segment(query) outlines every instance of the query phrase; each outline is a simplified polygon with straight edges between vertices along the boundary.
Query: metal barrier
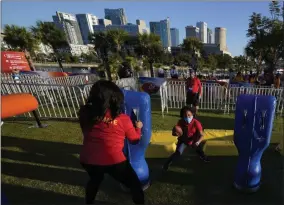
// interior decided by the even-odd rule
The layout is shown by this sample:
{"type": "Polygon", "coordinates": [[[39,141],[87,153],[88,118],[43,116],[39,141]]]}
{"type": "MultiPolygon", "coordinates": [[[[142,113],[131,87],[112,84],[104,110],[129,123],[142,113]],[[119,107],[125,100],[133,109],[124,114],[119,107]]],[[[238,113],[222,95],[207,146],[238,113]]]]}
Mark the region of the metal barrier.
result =
{"type": "MultiPolygon", "coordinates": [[[[39,84],[21,84],[1,83],[1,95],[11,94],[16,93],[29,93],[36,97],[38,101],[39,106],[37,110],[40,118],[45,119],[43,118],[71,119],[77,119],[78,117],[77,113],[81,105],[85,103],[84,94],[80,87],[74,86],[51,85],[39,84]]],[[[32,117],[31,113],[28,113],[18,117],[32,117]]]]}
{"type": "MultiPolygon", "coordinates": [[[[88,83],[93,83],[100,79],[99,78],[99,77],[93,74],[87,75],[64,76],[60,77],[46,77],[36,74],[20,74],[20,84],[39,84],[60,85],[71,86],[84,85],[88,83]]],[[[1,74],[1,82],[8,83],[13,83],[15,82],[12,76],[12,74],[1,74]]]]}
{"type": "Polygon", "coordinates": [[[269,88],[265,88],[245,87],[231,87],[227,95],[225,104],[226,106],[226,112],[228,113],[235,110],[235,107],[238,95],[242,94],[261,95],[271,95],[276,97],[277,102],[276,109],[276,113],[282,115],[283,109],[283,102],[284,98],[283,94],[284,90],[282,89],[269,88]]]}
{"type": "MultiPolygon", "coordinates": [[[[201,110],[220,110],[225,112],[223,113],[229,113],[235,110],[235,106],[238,95],[242,94],[265,95],[271,95],[276,97],[277,101],[276,112],[281,115],[282,115],[284,107],[284,89],[279,89],[263,87],[231,87],[225,86],[227,85],[222,86],[217,83],[202,83],[202,95],[200,99],[199,108],[201,110]]],[[[186,105],[186,81],[177,80],[167,81],[166,88],[167,92],[161,92],[161,101],[162,113],[165,109],[164,107],[168,108],[179,109],[186,105]]]]}
{"type": "MultiPolygon", "coordinates": [[[[80,86],[53,85],[41,84],[6,83],[1,83],[1,95],[5,95],[15,93],[30,93],[38,99],[39,105],[38,112],[40,118],[73,119],[78,117],[77,113],[81,105],[84,104],[91,90],[92,84],[80,86]]],[[[225,114],[235,110],[236,99],[239,94],[272,95],[275,96],[277,100],[276,112],[279,114],[283,114],[284,102],[284,89],[263,88],[245,87],[234,87],[230,88],[213,83],[208,84],[204,83],[202,86],[202,95],[200,100],[199,109],[202,110],[217,110],[224,111],[225,114]]],[[[160,87],[161,105],[162,116],[166,112],[168,112],[168,108],[179,109],[186,104],[186,90],[185,81],[176,81],[175,80],[166,82],[160,87]]],[[[30,113],[18,117],[33,117],[30,113]]]]}
{"type": "MultiPolygon", "coordinates": [[[[202,87],[202,94],[199,105],[199,109],[204,110],[217,110],[215,109],[221,110],[225,109],[224,103],[226,94],[227,94],[227,87],[219,85],[218,83],[212,83],[208,84],[203,82],[202,87]]],[[[166,83],[167,93],[161,93],[161,101],[166,102],[167,102],[167,107],[170,108],[181,108],[186,105],[186,96],[187,92],[186,87],[186,81],[176,81],[172,80],[174,81],[169,81],[166,83]]],[[[162,107],[164,106],[163,104],[162,107]]]]}

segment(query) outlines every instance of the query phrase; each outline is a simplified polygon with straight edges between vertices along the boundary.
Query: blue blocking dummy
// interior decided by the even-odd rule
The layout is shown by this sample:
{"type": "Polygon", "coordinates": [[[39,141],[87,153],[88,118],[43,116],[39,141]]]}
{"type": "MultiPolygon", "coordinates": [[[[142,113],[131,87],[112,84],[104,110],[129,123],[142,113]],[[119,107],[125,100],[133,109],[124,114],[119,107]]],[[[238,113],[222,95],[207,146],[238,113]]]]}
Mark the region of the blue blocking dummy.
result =
{"type": "Polygon", "coordinates": [[[140,120],[143,124],[141,140],[136,144],[130,144],[126,139],[124,150],[125,155],[126,155],[132,166],[139,178],[144,189],[148,187],[150,183],[149,174],[149,169],[147,163],[145,159],[145,152],[150,142],[152,132],[151,127],[152,127],[151,118],[151,103],[149,94],[142,92],[123,90],[125,100],[124,105],[124,109],[126,114],[130,116],[133,122],[140,120]]]}
{"type": "Polygon", "coordinates": [[[271,137],[274,117],[275,115],[276,100],[274,96],[243,95],[240,95],[237,99],[235,115],[234,142],[239,154],[237,166],[235,172],[234,187],[242,191],[253,192],[257,191],[260,185],[261,177],[261,164],[260,162],[264,151],[269,145],[271,137]]]}

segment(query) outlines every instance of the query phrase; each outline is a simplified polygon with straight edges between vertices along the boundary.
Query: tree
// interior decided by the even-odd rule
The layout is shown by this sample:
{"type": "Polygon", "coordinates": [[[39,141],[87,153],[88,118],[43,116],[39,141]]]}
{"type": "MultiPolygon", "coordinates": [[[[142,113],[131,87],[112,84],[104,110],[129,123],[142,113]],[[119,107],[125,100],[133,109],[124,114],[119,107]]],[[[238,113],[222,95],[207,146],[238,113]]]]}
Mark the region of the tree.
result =
{"type": "Polygon", "coordinates": [[[103,62],[104,68],[106,72],[108,80],[112,81],[111,69],[109,63],[109,53],[111,52],[112,48],[111,49],[111,44],[109,41],[109,40],[108,36],[106,32],[97,32],[89,36],[90,43],[93,44],[98,57],[103,62]]]}
{"type": "Polygon", "coordinates": [[[253,59],[256,63],[258,72],[260,71],[260,68],[263,62],[264,61],[268,67],[269,72],[273,72],[275,69],[277,64],[282,57],[283,60],[284,52],[284,16],[283,7],[281,12],[280,3],[276,1],[272,1],[269,5],[270,13],[271,13],[271,17],[262,16],[261,14],[254,13],[250,16],[249,23],[249,28],[246,36],[250,38],[245,50],[247,55],[253,59]],[[280,18],[282,11],[282,21],[280,18]]]}
{"type": "Polygon", "coordinates": [[[156,35],[151,33],[152,34],[140,34],[138,38],[138,43],[135,47],[135,51],[138,55],[139,56],[145,59],[148,63],[150,68],[151,76],[152,77],[154,77],[154,74],[153,63],[158,62],[158,60],[161,56],[163,54],[163,50],[162,45],[160,39],[160,37],[156,35]]]}
{"type": "Polygon", "coordinates": [[[121,56],[125,58],[124,46],[125,42],[128,37],[128,36],[127,32],[117,29],[113,29],[115,30],[109,30],[106,32],[100,32],[90,35],[89,39],[91,43],[95,46],[95,50],[99,59],[103,62],[106,73],[109,80],[112,80],[111,69],[114,70],[110,67],[109,62],[109,57],[114,58],[113,55],[117,56],[117,55],[121,56]]]}
{"type": "Polygon", "coordinates": [[[79,57],[74,55],[69,57],[71,58],[70,59],[72,63],[79,63],[79,57]]]}
{"type": "Polygon", "coordinates": [[[109,56],[109,63],[111,74],[115,76],[115,79],[118,79],[118,73],[121,68],[123,60],[119,54],[115,53],[109,56]]]}
{"type": "Polygon", "coordinates": [[[183,40],[182,46],[183,50],[187,52],[192,55],[192,59],[191,57],[192,62],[190,63],[194,70],[196,70],[198,65],[198,60],[197,53],[201,54],[200,53],[202,49],[203,51],[203,45],[201,41],[197,38],[193,37],[191,37],[183,40]]]}
{"type": "Polygon", "coordinates": [[[189,65],[191,62],[192,56],[190,54],[186,53],[180,53],[174,57],[174,64],[180,66],[189,66],[189,65]]]}
{"type": "Polygon", "coordinates": [[[216,57],[218,68],[225,70],[226,69],[231,67],[233,63],[233,61],[232,57],[226,54],[219,54],[221,55],[216,55],[216,57]]]}
{"type": "Polygon", "coordinates": [[[247,56],[239,55],[241,56],[237,56],[233,58],[233,61],[235,66],[237,70],[237,71],[241,72],[245,71],[247,72],[248,70],[252,70],[253,66],[254,66],[252,62],[251,61],[248,56],[247,56]]]}
{"type": "Polygon", "coordinates": [[[4,33],[5,35],[3,39],[8,46],[10,50],[14,50],[21,51],[25,53],[25,56],[28,61],[31,70],[35,70],[35,66],[33,64],[30,54],[35,54],[35,50],[37,49],[39,42],[36,38],[33,37],[32,33],[25,28],[26,27],[21,27],[14,25],[5,25],[4,29],[4,33]]]}
{"type": "Polygon", "coordinates": [[[167,52],[163,52],[165,53],[161,56],[160,61],[161,64],[169,66],[173,64],[174,60],[174,59],[171,53],[167,52]]]}
{"type": "Polygon", "coordinates": [[[209,70],[213,73],[213,72],[217,67],[218,62],[214,55],[209,55],[206,61],[206,64],[209,70]]]}
{"type": "Polygon", "coordinates": [[[107,36],[108,40],[110,43],[112,52],[118,53],[121,56],[125,57],[125,55],[123,51],[122,52],[126,40],[128,36],[128,33],[126,31],[119,29],[113,29],[115,30],[111,30],[107,31],[107,36]]]}
{"type": "Polygon", "coordinates": [[[67,48],[69,46],[64,32],[55,26],[55,24],[51,22],[47,22],[37,21],[35,26],[31,28],[32,31],[35,37],[41,41],[44,44],[51,47],[53,50],[56,59],[62,72],[64,72],[63,66],[62,64],[62,60],[60,57],[59,49],[63,48],[67,48]]]}
{"type": "Polygon", "coordinates": [[[196,54],[196,52],[200,52],[202,50],[203,46],[202,42],[197,38],[193,37],[189,37],[189,38],[184,39],[182,44],[182,48],[187,52],[191,54],[196,54]]]}

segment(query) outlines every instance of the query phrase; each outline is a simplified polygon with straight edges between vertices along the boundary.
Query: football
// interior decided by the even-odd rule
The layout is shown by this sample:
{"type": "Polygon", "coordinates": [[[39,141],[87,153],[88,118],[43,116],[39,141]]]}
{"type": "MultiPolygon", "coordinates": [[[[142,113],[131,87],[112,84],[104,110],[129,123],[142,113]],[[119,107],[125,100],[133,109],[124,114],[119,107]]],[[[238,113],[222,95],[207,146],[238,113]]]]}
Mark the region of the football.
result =
{"type": "Polygon", "coordinates": [[[174,129],[175,127],[175,132],[177,136],[182,136],[183,134],[182,128],[179,126],[175,126],[174,129]]]}

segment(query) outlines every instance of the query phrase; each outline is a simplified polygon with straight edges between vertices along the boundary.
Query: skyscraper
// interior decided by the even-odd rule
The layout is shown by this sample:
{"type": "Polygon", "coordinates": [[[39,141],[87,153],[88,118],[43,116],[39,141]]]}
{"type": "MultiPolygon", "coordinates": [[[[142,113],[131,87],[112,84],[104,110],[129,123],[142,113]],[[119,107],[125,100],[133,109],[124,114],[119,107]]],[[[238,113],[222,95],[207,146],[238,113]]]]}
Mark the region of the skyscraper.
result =
{"type": "Polygon", "coordinates": [[[98,18],[95,16],[91,14],[77,14],[76,16],[80,29],[84,44],[88,44],[89,42],[89,35],[93,33],[94,33],[93,27],[94,25],[98,25],[98,18]]]}
{"type": "Polygon", "coordinates": [[[220,50],[225,51],[227,50],[226,39],[226,28],[218,27],[216,27],[215,30],[215,44],[218,44],[220,48],[220,50]]]}
{"type": "Polygon", "coordinates": [[[53,20],[56,26],[60,29],[64,31],[66,35],[68,43],[71,44],[83,45],[83,42],[80,30],[79,25],[77,21],[75,16],[71,14],[60,12],[57,11],[55,16],[53,16],[53,20]]]}
{"type": "Polygon", "coordinates": [[[133,36],[137,36],[139,34],[149,33],[149,28],[147,28],[145,21],[141,20],[136,20],[136,24],[133,24],[129,23],[125,25],[112,25],[110,20],[104,19],[99,19],[99,25],[97,25],[93,26],[94,32],[103,32],[109,30],[122,30],[126,31],[129,35],[133,36]]]}
{"type": "Polygon", "coordinates": [[[191,26],[187,26],[186,28],[185,26],[186,32],[186,38],[193,37],[200,39],[200,37],[199,28],[197,27],[191,26]]]}
{"type": "Polygon", "coordinates": [[[125,12],[123,8],[118,8],[120,9],[105,9],[105,18],[111,20],[113,25],[125,25],[127,24],[127,20],[125,12]]]}
{"type": "Polygon", "coordinates": [[[170,29],[171,35],[171,46],[173,47],[177,47],[179,44],[179,30],[176,28],[172,28],[170,29]]]}
{"type": "Polygon", "coordinates": [[[213,44],[213,38],[214,40],[213,36],[213,33],[211,29],[207,28],[207,43],[209,44],[213,44]]]}
{"type": "Polygon", "coordinates": [[[151,33],[153,33],[160,36],[163,47],[168,48],[166,47],[171,47],[171,40],[170,23],[169,18],[162,20],[159,22],[150,22],[150,29],[151,33]]]}
{"type": "Polygon", "coordinates": [[[200,33],[199,32],[201,42],[203,43],[207,43],[207,23],[205,22],[197,22],[196,25],[199,29],[199,31],[200,33]]]}

